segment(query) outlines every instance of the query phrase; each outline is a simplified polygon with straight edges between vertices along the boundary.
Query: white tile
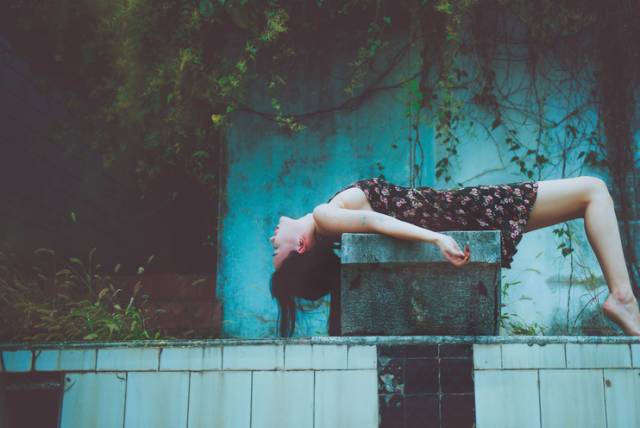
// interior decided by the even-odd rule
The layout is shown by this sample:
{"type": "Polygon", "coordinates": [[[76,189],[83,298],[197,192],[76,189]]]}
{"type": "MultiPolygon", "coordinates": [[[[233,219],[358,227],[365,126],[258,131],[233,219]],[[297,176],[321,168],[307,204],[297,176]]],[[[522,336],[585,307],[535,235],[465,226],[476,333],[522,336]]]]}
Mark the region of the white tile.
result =
{"type": "Polygon", "coordinates": [[[61,409],[60,428],[90,427],[101,428],[122,427],[124,419],[125,391],[126,387],[126,373],[67,373],[65,377],[65,386],[61,409]]]}
{"type": "Polygon", "coordinates": [[[567,363],[567,368],[631,368],[631,356],[629,344],[574,344],[566,343],[567,363]]]}
{"type": "Polygon", "coordinates": [[[97,371],[118,371],[141,370],[158,370],[159,348],[102,348],[98,350],[97,361],[97,371]]]}
{"type": "Polygon", "coordinates": [[[251,400],[251,371],[232,371],[226,372],[218,371],[216,372],[197,372],[191,373],[189,401],[188,428],[206,428],[213,427],[236,428],[250,428],[251,400]]]}
{"type": "Polygon", "coordinates": [[[315,391],[315,428],[353,427],[364,428],[378,428],[378,420],[377,369],[367,370],[329,370],[316,372],[315,391]]]}
{"type": "Polygon", "coordinates": [[[501,344],[473,344],[473,351],[474,369],[497,369],[501,368],[501,344]]]}
{"type": "Polygon", "coordinates": [[[43,350],[35,352],[35,370],[42,371],[91,371],[95,370],[96,364],[96,349],[63,349],[61,350],[43,350]]]}
{"type": "Polygon", "coordinates": [[[525,344],[502,344],[502,367],[505,368],[566,368],[564,344],[547,344],[543,346],[536,344],[531,345],[525,344]]]}
{"type": "Polygon", "coordinates": [[[221,347],[213,346],[207,347],[168,347],[161,349],[160,356],[160,370],[190,370],[194,371],[211,370],[217,370],[221,369],[222,354],[221,347]]]}
{"type": "Polygon", "coordinates": [[[347,345],[312,345],[312,368],[317,370],[326,369],[347,369],[347,345]]]}
{"type": "Polygon", "coordinates": [[[254,371],[253,376],[252,407],[252,428],[313,428],[313,411],[314,375],[313,371],[254,371]]]}
{"type": "Polygon", "coordinates": [[[607,428],[613,428],[640,427],[640,370],[636,369],[604,369],[605,392],[607,421],[607,428]]]}
{"type": "Polygon", "coordinates": [[[640,344],[632,344],[631,347],[632,357],[633,363],[633,367],[640,368],[640,344]]]}
{"type": "Polygon", "coordinates": [[[348,346],[347,355],[347,365],[348,369],[377,369],[377,346],[362,346],[358,345],[348,346]]]}
{"type": "Polygon", "coordinates": [[[282,369],[284,366],[284,349],[283,345],[232,345],[223,347],[223,369],[238,370],[263,370],[282,369]]]}
{"type": "Polygon", "coordinates": [[[476,410],[476,423],[478,428],[540,428],[540,423],[538,401],[538,375],[536,370],[479,370],[474,373],[474,386],[476,410]]]}
{"type": "Polygon", "coordinates": [[[127,382],[125,417],[125,428],[149,427],[160,428],[181,428],[186,427],[189,395],[189,373],[183,372],[129,372],[127,382]]]}
{"type": "MultiPolygon", "coordinates": [[[[285,351],[286,369],[346,369],[348,366],[348,345],[329,345],[286,345],[285,351]]],[[[371,358],[375,353],[375,346],[369,347],[360,346],[356,348],[373,348],[373,355],[370,349],[358,349],[354,350],[352,359],[354,366],[360,365],[360,366],[373,364],[371,358]]],[[[373,360],[377,365],[376,356],[373,360]]],[[[371,367],[360,367],[363,368],[373,368],[371,367]]]]}
{"type": "Polygon", "coordinates": [[[308,370],[312,368],[312,345],[308,344],[293,344],[291,345],[285,345],[284,350],[285,369],[289,370],[292,369],[304,369],[308,370]]]}
{"type": "Polygon", "coordinates": [[[603,371],[599,369],[576,369],[554,370],[540,369],[540,394],[542,427],[547,428],[564,428],[569,427],[592,428],[601,428],[606,427],[603,383],[603,371]]]}
{"type": "Polygon", "coordinates": [[[31,370],[32,366],[32,352],[29,350],[19,350],[15,351],[3,351],[2,355],[4,370],[7,372],[27,372],[31,370]]]}

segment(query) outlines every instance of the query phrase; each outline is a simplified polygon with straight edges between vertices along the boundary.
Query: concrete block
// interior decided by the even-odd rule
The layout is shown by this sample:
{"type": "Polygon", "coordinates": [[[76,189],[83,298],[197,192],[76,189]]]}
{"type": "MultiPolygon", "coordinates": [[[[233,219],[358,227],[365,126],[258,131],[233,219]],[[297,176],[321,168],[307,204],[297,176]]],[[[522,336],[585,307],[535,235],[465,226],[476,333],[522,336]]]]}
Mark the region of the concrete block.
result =
{"type": "Polygon", "coordinates": [[[538,401],[539,394],[538,383],[538,374],[536,370],[479,370],[474,373],[474,381],[476,412],[476,427],[481,428],[541,428],[538,401]]]}
{"type": "Polygon", "coordinates": [[[59,350],[43,350],[35,352],[35,370],[40,371],[94,371],[96,367],[96,349],[65,349],[59,350]]]}
{"type": "Polygon", "coordinates": [[[213,370],[220,370],[222,366],[222,348],[217,346],[209,346],[205,347],[167,347],[162,349],[160,353],[160,370],[188,370],[192,371],[213,370]]]}
{"type": "Polygon", "coordinates": [[[189,373],[173,372],[129,372],[127,382],[125,420],[124,428],[152,427],[157,428],[181,428],[187,426],[187,417],[189,394],[189,373]]]}
{"type": "Polygon", "coordinates": [[[341,334],[347,335],[497,335],[500,310],[500,232],[495,230],[483,231],[453,231],[444,233],[453,237],[459,243],[473,241],[473,259],[462,269],[457,268],[445,259],[436,246],[424,242],[401,240],[378,234],[342,234],[341,305],[341,334]]]}
{"type": "Polygon", "coordinates": [[[60,428],[90,427],[101,428],[122,427],[124,420],[125,392],[126,388],[126,373],[67,373],[65,377],[65,390],[62,400],[60,423],[60,428]]]}
{"type": "Polygon", "coordinates": [[[632,363],[633,367],[638,368],[640,368],[640,344],[633,344],[631,345],[632,359],[632,363]]]}
{"type": "Polygon", "coordinates": [[[473,344],[473,351],[474,369],[497,369],[501,368],[501,344],[473,344]]]}
{"type": "Polygon", "coordinates": [[[97,361],[97,371],[129,371],[152,370],[158,370],[159,348],[102,348],[98,350],[97,361]]]}
{"type": "Polygon", "coordinates": [[[6,372],[29,372],[32,368],[32,350],[17,350],[15,351],[3,351],[2,354],[3,365],[6,372]]]}
{"type": "Polygon", "coordinates": [[[640,370],[636,369],[604,369],[604,382],[607,422],[607,428],[613,428],[640,427],[640,370]]]}
{"type": "Polygon", "coordinates": [[[251,371],[232,371],[226,372],[219,371],[215,372],[191,372],[189,400],[188,428],[206,428],[213,427],[236,428],[250,428],[251,402],[251,371]]]}
{"type": "Polygon", "coordinates": [[[568,427],[597,428],[606,427],[603,382],[603,369],[568,369],[564,370],[546,369],[540,369],[540,396],[542,427],[547,428],[564,428],[568,427]]]}
{"type": "Polygon", "coordinates": [[[502,344],[502,367],[506,369],[509,368],[566,368],[565,353],[565,344],[546,344],[543,346],[536,344],[531,345],[525,344],[502,344]]]}
{"type": "Polygon", "coordinates": [[[313,415],[314,371],[254,371],[253,376],[252,407],[251,412],[252,423],[251,428],[313,428],[313,415]]]}
{"type": "Polygon", "coordinates": [[[377,346],[353,346],[349,346],[347,352],[347,365],[348,369],[377,369],[377,346]]]}
{"type": "Polygon", "coordinates": [[[282,369],[284,366],[284,349],[283,345],[268,345],[232,345],[223,347],[223,369],[234,370],[267,370],[282,369]]]}
{"type": "MultiPolygon", "coordinates": [[[[342,238],[341,262],[348,265],[355,264],[367,265],[380,263],[391,264],[400,264],[433,262],[450,263],[442,255],[437,246],[425,242],[401,240],[380,234],[354,233],[343,233],[342,238]]],[[[469,262],[492,264],[500,261],[500,232],[496,230],[481,230],[477,231],[448,231],[443,233],[452,237],[461,245],[468,240],[474,244],[473,257],[469,262]]]]}
{"type": "Polygon", "coordinates": [[[315,391],[315,428],[334,428],[339,427],[378,428],[378,420],[377,369],[370,370],[338,371],[329,370],[316,372],[315,391]]]}
{"type": "Polygon", "coordinates": [[[584,344],[566,343],[567,368],[631,368],[631,353],[629,344],[612,344],[608,343],[594,344],[584,344]]]}

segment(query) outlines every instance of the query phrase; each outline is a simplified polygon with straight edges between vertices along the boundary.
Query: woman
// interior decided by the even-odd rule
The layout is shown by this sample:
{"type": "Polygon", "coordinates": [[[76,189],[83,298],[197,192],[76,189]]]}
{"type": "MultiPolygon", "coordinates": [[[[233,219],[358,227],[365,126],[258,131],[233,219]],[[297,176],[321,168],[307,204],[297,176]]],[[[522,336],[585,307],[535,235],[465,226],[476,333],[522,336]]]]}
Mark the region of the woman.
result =
{"type": "Polygon", "coordinates": [[[413,188],[398,186],[379,178],[359,180],[340,190],[326,203],[316,206],[312,212],[296,219],[282,216],[270,240],[275,250],[273,260],[275,270],[271,279],[271,293],[280,306],[279,329],[281,336],[291,336],[295,327],[295,309],[294,296],[313,300],[332,292],[329,334],[336,334],[339,330],[339,300],[340,260],[333,250],[339,243],[342,233],[379,233],[402,239],[425,241],[437,245],[444,257],[455,266],[462,267],[470,260],[471,252],[468,246],[462,251],[454,239],[437,231],[501,229],[502,255],[501,266],[509,268],[518,243],[524,233],[580,217],[584,218],[586,234],[602,269],[610,293],[603,305],[605,315],[620,326],[627,335],[640,336],[640,311],[632,290],[624,258],[613,202],[605,182],[596,177],[582,176],[573,178],[466,187],[455,190],[438,190],[428,187],[413,188]]]}

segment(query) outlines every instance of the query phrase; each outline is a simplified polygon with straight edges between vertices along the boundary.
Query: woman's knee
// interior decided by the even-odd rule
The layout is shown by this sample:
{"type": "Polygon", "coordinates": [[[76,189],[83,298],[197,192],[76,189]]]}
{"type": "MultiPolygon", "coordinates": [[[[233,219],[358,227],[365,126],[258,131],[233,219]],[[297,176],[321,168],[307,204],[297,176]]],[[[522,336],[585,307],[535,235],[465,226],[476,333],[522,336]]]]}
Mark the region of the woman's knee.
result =
{"type": "Polygon", "coordinates": [[[581,176],[580,178],[584,183],[584,187],[586,194],[587,198],[590,200],[596,197],[600,197],[604,196],[611,197],[608,187],[605,181],[600,178],[592,176],[581,176]]]}

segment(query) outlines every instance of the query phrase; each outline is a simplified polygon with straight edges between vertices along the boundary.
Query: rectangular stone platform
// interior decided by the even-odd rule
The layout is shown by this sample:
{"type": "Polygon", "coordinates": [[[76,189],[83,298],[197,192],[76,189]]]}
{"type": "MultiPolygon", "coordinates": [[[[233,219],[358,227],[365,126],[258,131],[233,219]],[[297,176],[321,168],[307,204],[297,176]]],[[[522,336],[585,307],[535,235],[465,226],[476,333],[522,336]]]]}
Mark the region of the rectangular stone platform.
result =
{"type": "Polygon", "coordinates": [[[469,241],[472,253],[470,261],[462,267],[453,266],[434,244],[397,239],[379,234],[342,234],[341,307],[341,336],[374,335],[498,335],[501,301],[500,231],[452,231],[443,233],[454,238],[461,248],[469,241]]]}

